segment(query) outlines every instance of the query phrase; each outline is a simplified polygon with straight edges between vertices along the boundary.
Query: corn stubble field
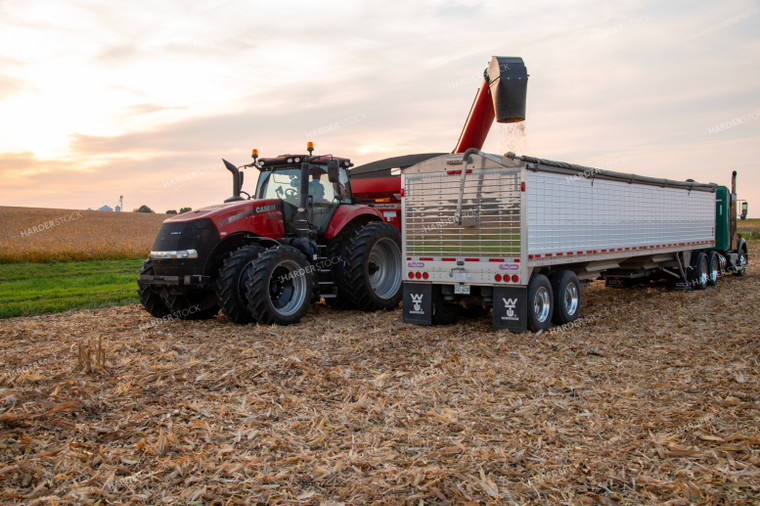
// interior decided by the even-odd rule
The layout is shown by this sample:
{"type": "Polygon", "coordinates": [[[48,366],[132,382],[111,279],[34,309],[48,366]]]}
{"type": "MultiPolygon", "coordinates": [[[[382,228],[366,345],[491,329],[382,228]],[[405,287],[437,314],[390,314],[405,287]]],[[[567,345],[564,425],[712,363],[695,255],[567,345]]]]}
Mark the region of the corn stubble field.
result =
{"type": "MultiPolygon", "coordinates": [[[[753,264],[744,278],[729,276],[705,291],[675,292],[659,284],[616,291],[596,282],[584,290],[584,320],[575,329],[522,335],[491,331],[489,321],[463,321],[449,327],[419,327],[402,323],[400,310],[370,314],[332,310],[320,303],[298,325],[287,327],[230,324],[222,315],[202,322],[173,321],[138,330],[152,319],[136,305],[0,320],[0,498],[7,503],[42,504],[104,503],[329,504],[403,503],[752,504],[760,502],[760,350],[756,320],[760,302],[760,272],[753,264]]],[[[750,259],[757,253],[757,242],[750,243],[750,259]]]]}

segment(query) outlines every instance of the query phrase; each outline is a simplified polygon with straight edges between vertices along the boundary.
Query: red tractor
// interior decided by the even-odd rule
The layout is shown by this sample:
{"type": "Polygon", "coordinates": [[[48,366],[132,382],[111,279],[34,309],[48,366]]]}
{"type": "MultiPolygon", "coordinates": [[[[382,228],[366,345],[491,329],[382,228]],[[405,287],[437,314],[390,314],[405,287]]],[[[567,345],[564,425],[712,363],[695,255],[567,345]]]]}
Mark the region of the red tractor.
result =
{"type": "Polygon", "coordinates": [[[225,165],[233,176],[233,195],[222,204],[189,212],[166,220],[161,227],[149,257],[144,263],[138,281],[140,302],[153,317],[170,316],[183,319],[209,319],[221,310],[233,323],[294,324],[302,318],[312,303],[322,298],[333,307],[370,311],[397,307],[401,298],[401,242],[398,228],[384,221],[382,211],[366,205],[358,205],[353,197],[347,171],[352,165],[350,160],[329,155],[313,155],[313,146],[309,142],[308,155],[283,155],[273,158],[259,158],[255,149],[252,163],[239,168],[224,160],[225,165]],[[243,175],[240,168],[258,168],[258,181],[253,196],[242,191],[243,175]]]}

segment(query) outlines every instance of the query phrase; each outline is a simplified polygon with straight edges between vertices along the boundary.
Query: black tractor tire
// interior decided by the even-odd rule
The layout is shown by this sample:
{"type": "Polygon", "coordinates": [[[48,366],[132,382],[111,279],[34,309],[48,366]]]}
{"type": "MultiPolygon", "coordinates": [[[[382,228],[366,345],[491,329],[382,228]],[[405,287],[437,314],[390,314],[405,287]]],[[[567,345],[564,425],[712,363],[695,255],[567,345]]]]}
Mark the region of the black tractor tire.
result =
{"type": "Polygon", "coordinates": [[[215,285],[215,292],[224,315],[235,324],[246,324],[255,321],[247,308],[248,301],[246,296],[247,282],[251,274],[254,262],[265,248],[258,244],[249,244],[234,251],[225,258],[219,270],[215,285]]]}
{"type": "Polygon", "coordinates": [[[546,275],[540,273],[536,273],[531,276],[528,288],[528,329],[533,332],[537,332],[540,330],[546,330],[551,324],[553,314],[554,299],[552,287],[550,282],[546,275]]]}
{"type": "Polygon", "coordinates": [[[692,285],[694,289],[702,290],[707,289],[709,277],[709,268],[707,255],[703,252],[698,252],[692,259],[691,268],[692,266],[692,285]]]}
{"type": "MultiPolygon", "coordinates": [[[[167,315],[171,312],[162,299],[160,290],[156,286],[143,283],[138,279],[138,293],[139,299],[144,308],[155,318],[161,318],[167,315]]],[[[147,259],[143,263],[139,275],[154,275],[154,270],[151,259],[147,259]]]]}
{"type": "Polygon", "coordinates": [[[401,238],[397,229],[392,225],[382,222],[371,222],[359,229],[350,240],[346,249],[344,278],[346,283],[345,290],[357,308],[366,311],[396,308],[401,300],[402,294],[402,273],[401,238]]]}
{"type": "Polygon", "coordinates": [[[721,270],[721,261],[720,254],[715,251],[711,251],[708,256],[708,285],[713,286],[717,285],[720,276],[721,270]]]}
{"type": "Polygon", "coordinates": [[[263,251],[254,263],[247,284],[246,294],[248,311],[257,323],[286,325],[298,323],[309,309],[313,290],[313,276],[306,259],[298,249],[285,245],[280,246],[263,251]]]}
{"type": "Polygon", "coordinates": [[[552,322],[558,325],[563,325],[574,321],[578,318],[581,308],[581,286],[576,274],[572,271],[568,270],[561,270],[551,277],[551,283],[554,296],[554,306],[552,322]]]}
{"type": "Polygon", "coordinates": [[[219,312],[220,307],[215,293],[212,289],[198,288],[185,288],[178,290],[175,288],[164,288],[162,291],[162,297],[164,302],[170,310],[170,315],[174,318],[185,320],[202,320],[211,318],[219,312]]]}
{"type": "Polygon", "coordinates": [[[332,241],[328,249],[328,257],[333,260],[332,270],[332,274],[337,290],[337,297],[333,298],[325,298],[325,302],[332,308],[345,310],[357,308],[348,294],[348,286],[344,275],[346,268],[345,260],[347,256],[348,244],[356,233],[359,227],[355,225],[347,225],[332,241]]]}

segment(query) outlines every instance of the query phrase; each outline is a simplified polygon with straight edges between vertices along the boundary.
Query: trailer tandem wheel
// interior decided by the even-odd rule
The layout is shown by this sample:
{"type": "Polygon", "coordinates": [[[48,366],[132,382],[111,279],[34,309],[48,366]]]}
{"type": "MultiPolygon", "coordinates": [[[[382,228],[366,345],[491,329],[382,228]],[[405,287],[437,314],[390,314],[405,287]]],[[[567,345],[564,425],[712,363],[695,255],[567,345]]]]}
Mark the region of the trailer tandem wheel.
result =
{"type": "Polygon", "coordinates": [[[528,327],[532,332],[536,332],[540,330],[545,330],[550,326],[552,318],[554,299],[552,287],[550,282],[546,275],[537,273],[531,276],[528,288],[528,327]]]}
{"type": "Polygon", "coordinates": [[[563,325],[575,321],[578,317],[581,307],[581,290],[580,283],[575,272],[568,270],[564,270],[555,273],[551,281],[554,297],[554,307],[552,321],[558,325],[563,325]]]}
{"type": "Polygon", "coordinates": [[[699,290],[703,290],[708,286],[709,276],[708,256],[703,252],[698,252],[692,263],[693,275],[693,287],[699,290]]]}

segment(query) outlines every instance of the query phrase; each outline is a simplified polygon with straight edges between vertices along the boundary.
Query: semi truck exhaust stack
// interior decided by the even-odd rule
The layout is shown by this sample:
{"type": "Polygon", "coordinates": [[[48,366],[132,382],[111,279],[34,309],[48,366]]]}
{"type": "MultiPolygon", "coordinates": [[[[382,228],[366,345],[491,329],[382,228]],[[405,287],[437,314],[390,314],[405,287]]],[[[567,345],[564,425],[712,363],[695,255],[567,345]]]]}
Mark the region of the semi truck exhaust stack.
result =
{"type": "Polygon", "coordinates": [[[484,80],[474,100],[461,134],[453,153],[461,153],[471,148],[481,149],[494,120],[503,123],[519,122],[525,119],[527,85],[528,73],[521,57],[492,57],[490,64],[484,73],[484,80]]]}

